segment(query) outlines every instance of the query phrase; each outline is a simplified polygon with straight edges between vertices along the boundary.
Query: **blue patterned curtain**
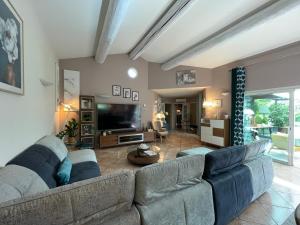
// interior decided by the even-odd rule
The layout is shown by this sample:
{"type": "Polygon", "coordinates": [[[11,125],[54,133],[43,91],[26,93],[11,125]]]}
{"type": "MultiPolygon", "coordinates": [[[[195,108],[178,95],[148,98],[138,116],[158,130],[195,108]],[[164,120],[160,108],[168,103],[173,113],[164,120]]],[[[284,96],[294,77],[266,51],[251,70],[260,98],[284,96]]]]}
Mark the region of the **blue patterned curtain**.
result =
{"type": "Polygon", "coordinates": [[[245,88],[246,76],[246,71],[244,67],[237,67],[232,70],[232,109],[231,113],[232,117],[231,128],[231,144],[234,145],[243,145],[244,143],[244,133],[243,129],[244,129],[243,123],[244,99],[245,88]]]}

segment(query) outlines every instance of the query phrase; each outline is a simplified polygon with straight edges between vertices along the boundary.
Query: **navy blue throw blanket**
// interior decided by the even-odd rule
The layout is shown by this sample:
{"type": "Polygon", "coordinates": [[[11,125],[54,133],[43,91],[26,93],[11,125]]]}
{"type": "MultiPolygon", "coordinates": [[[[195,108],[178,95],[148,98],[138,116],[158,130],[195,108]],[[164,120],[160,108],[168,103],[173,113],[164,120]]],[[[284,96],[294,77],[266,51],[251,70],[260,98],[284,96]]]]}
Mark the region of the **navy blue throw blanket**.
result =
{"type": "Polygon", "coordinates": [[[60,160],[59,159],[54,152],[44,146],[35,144],[31,146],[22,152],[6,164],[8,165],[13,164],[13,165],[17,165],[25,167],[37,173],[44,181],[48,186],[49,188],[53,188],[57,187],[57,183],[55,178],[57,171],[58,168],[60,164],[60,160]]]}
{"type": "Polygon", "coordinates": [[[204,175],[204,179],[208,181],[211,184],[213,192],[215,215],[215,225],[225,225],[227,224],[241,213],[249,204],[253,196],[253,191],[251,182],[251,176],[249,168],[242,164],[245,156],[246,150],[244,146],[236,146],[210,152],[206,155],[204,175]]]}

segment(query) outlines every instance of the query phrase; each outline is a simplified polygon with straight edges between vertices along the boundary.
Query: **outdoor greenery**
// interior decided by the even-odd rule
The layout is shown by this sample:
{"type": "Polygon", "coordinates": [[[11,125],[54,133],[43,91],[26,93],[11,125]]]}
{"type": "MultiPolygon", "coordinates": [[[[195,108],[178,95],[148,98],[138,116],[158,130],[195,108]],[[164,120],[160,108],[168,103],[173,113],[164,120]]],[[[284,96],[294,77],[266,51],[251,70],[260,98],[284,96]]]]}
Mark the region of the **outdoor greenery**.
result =
{"type": "Polygon", "coordinates": [[[279,127],[283,127],[288,126],[289,122],[289,109],[288,105],[280,103],[275,104],[271,105],[270,110],[270,116],[269,114],[270,121],[273,125],[274,126],[279,127]]]}
{"type": "MultiPolygon", "coordinates": [[[[279,103],[271,99],[256,99],[254,102],[253,108],[254,114],[254,119],[256,124],[271,124],[276,127],[283,127],[288,126],[289,122],[289,108],[287,104],[279,103]]],[[[296,121],[300,121],[300,114],[296,114],[296,121]]]]}
{"type": "Polygon", "coordinates": [[[295,118],[296,116],[295,120],[296,122],[300,122],[300,113],[296,114],[295,118]]]}

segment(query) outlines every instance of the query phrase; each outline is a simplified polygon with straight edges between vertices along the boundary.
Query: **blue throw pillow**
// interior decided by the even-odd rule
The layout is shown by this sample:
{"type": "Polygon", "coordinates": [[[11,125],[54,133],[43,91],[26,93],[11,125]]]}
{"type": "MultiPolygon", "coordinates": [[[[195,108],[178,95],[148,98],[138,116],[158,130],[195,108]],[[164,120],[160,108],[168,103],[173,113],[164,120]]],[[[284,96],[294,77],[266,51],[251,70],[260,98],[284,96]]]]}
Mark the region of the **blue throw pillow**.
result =
{"type": "Polygon", "coordinates": [[[63,185],[68,184],[70,180],[70,176],[72,168],[72,163],[71,161],[67,156],[62,162],[59,167],[57,174],[57,183],[58,181],[59,185],[63,185]]]}

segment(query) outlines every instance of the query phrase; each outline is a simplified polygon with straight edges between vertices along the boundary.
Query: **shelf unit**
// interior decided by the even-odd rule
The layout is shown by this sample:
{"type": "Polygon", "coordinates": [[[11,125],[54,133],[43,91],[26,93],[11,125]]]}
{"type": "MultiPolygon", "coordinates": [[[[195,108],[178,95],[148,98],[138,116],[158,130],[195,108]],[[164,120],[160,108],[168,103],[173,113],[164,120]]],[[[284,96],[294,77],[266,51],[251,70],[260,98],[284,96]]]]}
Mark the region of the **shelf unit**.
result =
{"type": "Polygon", "coordinates": [[[89,148],[94,149],[95,147],[95,126],[96,120],[95,115],[96,117],[95,108],[95,98],[96,97],[92,96],[81,95],[80,98],[79,124],[80,134],[80,142],[82,147],[85,148],[89,148]]]}

